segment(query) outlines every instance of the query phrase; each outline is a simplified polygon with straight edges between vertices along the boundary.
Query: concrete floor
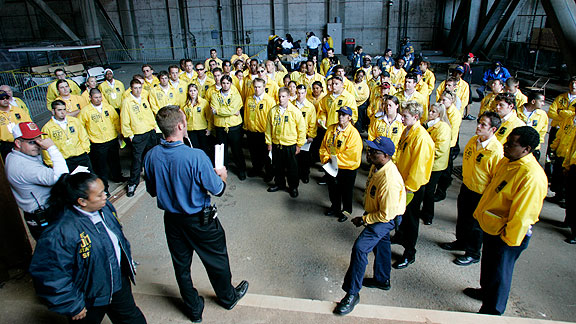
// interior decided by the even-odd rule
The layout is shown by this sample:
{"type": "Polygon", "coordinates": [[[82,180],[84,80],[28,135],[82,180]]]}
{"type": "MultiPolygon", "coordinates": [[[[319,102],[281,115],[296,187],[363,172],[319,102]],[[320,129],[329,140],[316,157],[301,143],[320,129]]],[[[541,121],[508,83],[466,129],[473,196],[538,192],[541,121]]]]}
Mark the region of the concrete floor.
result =
{"type": "MultiPolygon", "coordinates": [[[[432,226],[421,225],[416,262],[404,270],[392,270],[392,289],[387,292],[365,288],[361,292],[361,303],[349,317],[341,318],[331,315],[332,302],[340,300],[344,294],[340,287],[349,262],[351,247],[360,230],[349,223],[338,223],[335,219],[323,215],[323,211],[329,205],[327,187],[315,184],[320,172],[314,168],[311,182],[300,186],[300,196],[294,200],[285,192],[268,193],[262,178],[249,178],[242,183],[229,171],[229,184],[223,197],[214,199],[219,209],[219,217],[226,231],[234,285],[245,279],[250,282],[249,294],[232,312],[225,311],[213,302],[214,294],[201,263],[195,258],[193,266],[194,283],[207,300],[204,318],[207,323],[429,323],[539,322],[543,320],[572,321],[576,320],[576,302],[572,294],[576,289],[576,248],[563,242],[569,230],[554,226],[564,218],[564,210],[546,201],[530,245],[517,262],[512,288],[505,317],[490,317],[472,314],[478,311],[481,303],[462,295],[463,288],[478,286],[480,266],[459,267],[452,263],[455,254],[438,248],[438,243],[455,240],[456,198],[461,182],[455,179],[446,199],[436,205],[436,217],[432,226]]],[[[133,288],[137,303],[151,323],[186,323],[186,319],[178,309],[180,302],[171,262],[165,240],[161,212],[141,184],[135,197],[127,198],[119,191],[116,203],[126,236],[131,240],[133,256],[139,263],[137,285],[133,288]]],[[[0,291],[0,323],[65,323],[64,319],[47,311],[35,297],[29,277],[24,275],[21,279],[9,281],[0,291]]],[[[362,214],[362,195],[368,171],[360,171],[356,180],[354,215],[362,214]]],[[[460,145],[462,149],[475,130],[476,121],[462,121],[460,145]]],[[[393,260],[401,255],[402,248],[396,244],[393,248],[393,260]]],[[[474,103],[472,113],[477,113],[480,104],[474,103]]],[[[365,275],[371,276],[370,264],[365,275]]],[[[454,164],[461,165],[461,157],[454,164]]]]}

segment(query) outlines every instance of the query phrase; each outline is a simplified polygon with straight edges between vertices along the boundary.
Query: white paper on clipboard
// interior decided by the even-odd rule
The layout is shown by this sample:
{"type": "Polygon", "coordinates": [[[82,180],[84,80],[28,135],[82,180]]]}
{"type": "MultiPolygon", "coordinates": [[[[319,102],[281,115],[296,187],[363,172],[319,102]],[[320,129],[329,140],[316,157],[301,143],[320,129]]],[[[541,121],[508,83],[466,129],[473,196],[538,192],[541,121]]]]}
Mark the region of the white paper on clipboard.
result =
{"type": "Polygon", "coordinates": [[[215,145],[215,169],[222,169],[224,166],[224,148],[225,150],[224,144],[219,144],[215,145]]]}
{"type": "Polygon", "coordinates": [[[309,151],[311,146],[311,142],[306,142],[301,148],[300,147],[301,151],[309,151]]]}
{"type": "Polygon", "coordinates": [[[335,177],[337,176],[338,172],[338,167],[337,158],[335,155],[331,155],[330,160],[326,163],[322,165],[323,168],[330,176],[335,177]]]}
{"type": "Polygon", "coordinates": [[[272,161],[272,149],[271,151],[270,149],[269,154],[270,161],[272,161]]]}

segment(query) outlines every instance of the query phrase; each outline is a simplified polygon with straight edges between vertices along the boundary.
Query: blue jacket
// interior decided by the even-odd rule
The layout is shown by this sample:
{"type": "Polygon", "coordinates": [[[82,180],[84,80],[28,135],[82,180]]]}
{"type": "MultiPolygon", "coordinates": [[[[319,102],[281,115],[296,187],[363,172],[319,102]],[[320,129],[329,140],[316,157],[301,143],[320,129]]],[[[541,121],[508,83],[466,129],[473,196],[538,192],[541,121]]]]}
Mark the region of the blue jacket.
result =
{"type": "Polygon", "coordinates": [[[507,69],[501,66],[498,74],[496,74],[492,68],[488,69],[484,74],[483,79],[484,84],[485,84],[489,81],[497,79],[501,80],[503,84],[505,83],[507,79],[511,77],[511,75],[507,69]]]}
{"type": "Polygon", "coordinates": [[[353,53],[348,56],[348,58],[351,62],[352,67],[356,68],[357,69],[363,66],[363,59],[365,55],[366,57],[366,53],[362,52],[364,53],[356,54],[358,53],[353,53]]]}
{"type": "MultiPolygon", "coordinates": [[[[58,220],[49,225],[38,241],[29,269],[30,274],[33,278],[37,295],[46,301],[50,310],[64,315],[73,316],[81,312],[84,307],[103,306],[110,304],[112,294],[121,288],[121,270],[116,259],[113,245],[105,229],[101,232],[92,222],[88,216],[72,208],[66,208],[61,214],[58,220]]],[[[126,259],[130,269],[130,278],[134,283],[134,270],[130,250],[130,245],[123,233],[114,208],[108,201],[102,210],[102,217],[106,225],[118,238],[122,255],[126,259]]]]}

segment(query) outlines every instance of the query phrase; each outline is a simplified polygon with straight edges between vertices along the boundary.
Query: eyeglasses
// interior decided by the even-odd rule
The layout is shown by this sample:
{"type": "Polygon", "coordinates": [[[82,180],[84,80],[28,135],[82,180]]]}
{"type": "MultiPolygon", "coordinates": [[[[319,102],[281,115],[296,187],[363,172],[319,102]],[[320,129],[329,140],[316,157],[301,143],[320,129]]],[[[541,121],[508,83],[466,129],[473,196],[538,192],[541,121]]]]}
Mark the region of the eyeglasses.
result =
{"type": "Polygon", "coordinates": [[[267,71],[263,70],[260,70],[257,72],[261,73],[265,73],[267,71]]]}
{"type": "Polygon", "coordinates": [[[203,68],[198,68],[195,70],[200,71],[206,70],[203,68]]]}

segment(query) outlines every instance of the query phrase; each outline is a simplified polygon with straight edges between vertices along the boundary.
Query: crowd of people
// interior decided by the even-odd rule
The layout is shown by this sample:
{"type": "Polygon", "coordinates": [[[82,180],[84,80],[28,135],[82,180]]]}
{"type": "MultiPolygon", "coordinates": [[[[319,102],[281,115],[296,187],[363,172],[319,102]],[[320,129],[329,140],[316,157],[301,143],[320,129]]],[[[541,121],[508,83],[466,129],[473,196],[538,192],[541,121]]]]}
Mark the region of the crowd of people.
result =
{"type": "MultiPolygon", "coordinates": [[[[390,268],[403,269],[415,262],[420,219],[426,226],[433,223],[435,202],[443,200],[452,181],[454,161],[460,153],[459,132],[463,119],[476,119],[466,111],[470,103],[470,65],[473,54],[437,87],[430,61],[415,62],[413,47],[407,39],[400,55],[394,59],[390,49],[376,63],[358,46],[350,58],[351,67],[343,66],[330,47],[320,62],[316,51],[297,71],[289,72],[276,57],[263,62],[247,56],[239,46],[231,59],[221,59],[214,48],[203,63],[185,59],[156,73],[151,64],[142,65],[142,74],[133,75],[128,88],[107,68],[102,84],[90,77],[83,91],[59,69],[55,73],[57,80],[48,87],[47,106],[54,116],[41,130],[32,121],[25,104],[13,96],[9,86],[0,86],[0,148],[11,187],[33,236],[40,240],[30,269],[39,295],[45,298],[53,310],[76,319],[91,317],[96,324],[107,311],[113,321],[146,322],[131,298],[129,281],[133,276],[129,245],[117,222],[115,209],[105,200],[109,193],[109,181],[127,181],[126,196],[133,197],[144,167],[147,192],[158,198],[158,206],[165,211],[166,235],[180,289],[190,320],[201,321],[204,302],[191,283],[190,268],[193,251],[199,254],[222,306],[230,310],[246,292],[249,284],[244,281],[235,288],[231,285],[225,238],[209,194],[222,195],[226,187],[227,169],[232,169],[241,182],[247,177],[261,177],[269,186],[267,192],[287,191],[291,198],[297,198],[299,183],[310,183],[310,170],[318,161],[325,173],[318,184],[327,184],[330,206],[324,214],[365,227],[353,246],[350,265],[342,287],[346,295],[333,311],[341,316],[350,313],[358,302],[361,286],[390,290],[390,268]],[[352,217],[353,189],[364,151],[371,167],[365,189],[364,216],[352,217]],[[102,276],[84,263],[93,257],[110,269],[111,288],[101,289],[85,276],[102,276]],[[123,177],[119,163],[119,149],[127,144],[131,149],[130,177],[123,177]],[[224,144],[224,168],[214,169],[215,144],[224,144]],[[374,277],[363,279],[369,252],[375,252],[374,277]],[[404,254],[392,264],[389,244],[402,244],[404,254]],[[248,171],[243,146],[245,134],[251,167],[248,171]],[[58,241],[57,237],[74,235],[73,239],[58,241]],[[368,138],[365,149],[361,136],[364,132],[368,138]],[[66,286],[55,280],[64,275],[66,286]],[[90,228],[75,237],[78,229],[90,228]]],[[[569,92],[556,98],[546,114],[542,93],[521,94],[518,79],[498,77],[503,68],[495,64],[500,70],[489,73],[486,82],[491,91],[482,99],[475,134],[463,148],[462,184],[457,203],[456,241],[441,244],[442,249],[465,252],[454,260],[455,265],[467,266],[481,261],[480,289],[466,289],[465,294],[483,301],[480,313],[500,315],[505,311],[515,261],[528,244],[547,193],[547,176],[538,161],[551,118],[548,157],[552,159],[551,176],[556,202],[572,193],[576,174],[575,118],[576,78],[569,81],[569,92]]],[[[576,219],[572,202],[566,199],[566,221],[573,233],[568,243],[576,243],[576,219]]]]}

